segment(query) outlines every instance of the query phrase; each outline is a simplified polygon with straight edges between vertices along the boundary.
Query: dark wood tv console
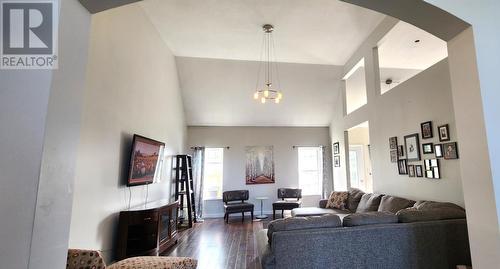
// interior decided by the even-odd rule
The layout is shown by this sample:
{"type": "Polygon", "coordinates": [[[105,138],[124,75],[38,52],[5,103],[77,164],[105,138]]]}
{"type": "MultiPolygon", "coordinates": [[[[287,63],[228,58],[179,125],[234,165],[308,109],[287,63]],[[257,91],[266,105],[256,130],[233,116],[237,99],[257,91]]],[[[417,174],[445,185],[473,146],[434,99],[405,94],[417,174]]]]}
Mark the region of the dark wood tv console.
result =
{"type": "Polygon", "coordinates": [[[172,246],[177,243],[177,230],[178,208],[178,202],[169,203],[169,201],[163,200],[148,203],[144,205],[120,212],[119,221],[117,259],[120,260],[130,257],[137,256],[156,256],[163,252],[172,246]]]}

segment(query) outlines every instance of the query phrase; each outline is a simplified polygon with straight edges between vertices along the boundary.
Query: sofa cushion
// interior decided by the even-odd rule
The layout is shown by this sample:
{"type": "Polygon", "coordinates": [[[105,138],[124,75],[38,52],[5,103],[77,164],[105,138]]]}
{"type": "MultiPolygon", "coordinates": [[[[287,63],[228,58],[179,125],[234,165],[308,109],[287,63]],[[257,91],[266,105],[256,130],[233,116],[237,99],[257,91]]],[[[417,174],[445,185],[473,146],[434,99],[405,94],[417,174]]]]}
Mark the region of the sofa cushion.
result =
{"type": "Polygon", "coordinates": [[[462,219],[466,218],[466,214],[463,209],[455,208],[437,208],[422,210],[412,207],[413,208],[408,208],[400,210],[396,213],[399,222],[404,223],[416,222],[425,221],[443,220],[452,219],[462,219]]]}
{"type": "Polygon", "coordinates": [[[277,231],[300,230],[304,229],[323,228],[330,228],[341,227],[342,223],[338,215],[331,214],[321,216],[303,217],[292,217],[271,221],[268,226],[268,230],[267,235],[269,244],[271,244],[272,238],[272,234],[277,231]]]}
{"type": "Polygon", "coordinates": [[[382,195],[378,194],[370,194],[367,193],[363,194],[355,212],[358,213],[377,211],[378,208],[381,200],[382,195]]]}
{"type": "Polygon", "coordinates": [[[326,208],[337,209],[345,210],[346,208],[346,204],[348,197],[348,192],[340,192],[332,191],[330,195],[327,203],[326,208]]]}
{"type": "Polygon", "coordinates": [[[253,204],[244,202],[239,202],[241,203],[232,203],[224,204],[224,209],[225,207],[226,212],[230,213],[231,212],[240,212],[244,210],[248,210],[249,211],[253,210],[254,206],[253,204]]]}
{"type": "Polygon", "coordinates": [[[451,208],[459,210],[464,210],[463,208],[455,204],[447,202],[424,201],[423,201],[417,201],[413,206],[419,210],[427,210],[441,208],[451,208]]]}
{"type": "Polygon", "coordinates": [[[403,198],[392,196],[386,195],[381,198],[380,204],[378,208],[378,211],[382,212],[384,211],[393,213],[397,213],[399,210],[413,206],[415,203],[415,201],[410,200],[403,198]]]}
{"type": "Polygon", "coordinates": [[[292,217],[299,217],[316,216],[320,216],[328,214],[349,214],[350,212],[346,210],[330,209],[314,207],[304,207],[300,208],[297,208],[293,209],[291,213],[292,217]]]}
{"type": "Polygon", "coordinates": [[[373,212],[356,213],[347,215],[343,219],[343,226],[348,227],[367,225],[377,224],[396,223],[398,222],[398,217],[394,213],[373,211],[373,212]]]}
{"type": "Polygon", "coordinates": [[[350,188],[348,192],[349,192],[348,198],[347,201],[347,209],[351,212],[356,212],[356,210],[363,194],[365,194],[364,192],[356,188],[350,188]]]}

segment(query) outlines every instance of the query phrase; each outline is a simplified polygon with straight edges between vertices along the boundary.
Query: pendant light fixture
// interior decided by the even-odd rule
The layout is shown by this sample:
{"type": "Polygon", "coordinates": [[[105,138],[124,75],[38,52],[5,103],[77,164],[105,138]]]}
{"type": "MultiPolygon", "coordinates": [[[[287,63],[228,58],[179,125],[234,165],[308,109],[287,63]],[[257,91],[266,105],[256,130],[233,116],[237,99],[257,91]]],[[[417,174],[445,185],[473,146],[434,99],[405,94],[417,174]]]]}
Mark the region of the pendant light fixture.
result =
{"type": "Polygon", "coordinates": [[[269,101],[278,104],[281,100],[283,96],[282,92],[275,87],[279,85],[279,78],[277,65],[275,51],[274,41],[273,36],[274,26],[270,24],[264,24],[263,27],[264,35],[261,54],[261,58],[259,66],[259,70],[257,78],[256,90],[254,94],[254,99],[264,104],[269,101]],[[262,65],[264,65],[264,71],[265,83],[262,85],[260,85],[260,81],[262,70],[262,65]],[[276,85],[272,83],[274,78],[276,82],[276,85]],[[265,62],[263,61],[262,57],[265,57],[265,62]],[[272,62],[274,57],[274,63],[272,62]]]}

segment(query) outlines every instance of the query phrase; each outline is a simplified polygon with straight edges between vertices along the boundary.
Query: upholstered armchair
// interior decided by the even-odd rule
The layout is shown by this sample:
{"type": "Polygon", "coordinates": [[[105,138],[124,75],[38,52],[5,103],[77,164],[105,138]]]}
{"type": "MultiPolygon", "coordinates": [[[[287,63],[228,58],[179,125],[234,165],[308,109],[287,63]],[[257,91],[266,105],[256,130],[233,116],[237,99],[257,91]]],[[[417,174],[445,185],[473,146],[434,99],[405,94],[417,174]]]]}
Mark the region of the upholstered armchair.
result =
{"type": "Polygon", "coordinates": [[[283,218],[284,212],[284,210],[291,210],[295,208],[297,208],[301,206],[301,200],[300,200],[302,197],[301,193],[301,189],[285,188],[279,188],[277,192],[278,199],[282,199],[273,203],[273,219],[275,219],[275,211],[277,210],[281,210],[281,214],[283,218]]]}
{"type": "Polygon", "coordinates": [[[238,213],[242,213],[242,223],[244,220],[244,212],[251,212],[251,219],[253,220],[254,205],[245,201],[249,199],[249,190],[234,190],[232,191],[227,191],[223,192],[224,212],[224,218],[227,224],[228,222],[229,214],[238,213]]]}
{"type": "Polygon", "coordinates": [[[69,249],[68,252],[66,269],[78,269],[82,268],[103,269],[195,269],[197,266],[197,260],[186,257],[179,257],[145,256],[128,258],[108,266],[107,267],[100,252],[93,250],[69,249]]]}

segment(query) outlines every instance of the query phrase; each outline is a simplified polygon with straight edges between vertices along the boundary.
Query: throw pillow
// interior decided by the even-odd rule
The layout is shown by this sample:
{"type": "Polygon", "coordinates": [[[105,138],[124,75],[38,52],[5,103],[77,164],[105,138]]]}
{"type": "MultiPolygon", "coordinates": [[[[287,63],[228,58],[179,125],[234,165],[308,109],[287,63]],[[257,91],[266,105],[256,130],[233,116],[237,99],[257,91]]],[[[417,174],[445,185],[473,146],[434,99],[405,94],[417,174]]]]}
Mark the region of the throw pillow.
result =
{"type": "Polygon", "coordinates": [[[415,203],[415,201],[410,200],[403,198],[392,196],[386,195],[381,198],[380,206],[379,204],[378,210],[379,212],[383,212],[383,211],[387,212],[396,213],[400,210],[406,208],[413,206],[415,203]]]}
{"type": "Polygon", "coordinates": [[[366,212],[377,211],[381,200],[382,195],[378,194],[371,194],[365,193],[367,194],[363,194],[356,210],[356,213],[361,213],[366,212]]]}
{"type": "Polygon", "coordinates": [[[351,212],[356,212],[356,210],[363,194],[365,194],[364,192],[356,188],[350,188],[347,202],[347,209],[351,212]]]}
{"type": "Polygon", "coordinates": [[[338,192],[332,191],[327,202],[326,208],[336,209],[345,210],[348,197],[348,192],[338,192]]]}

